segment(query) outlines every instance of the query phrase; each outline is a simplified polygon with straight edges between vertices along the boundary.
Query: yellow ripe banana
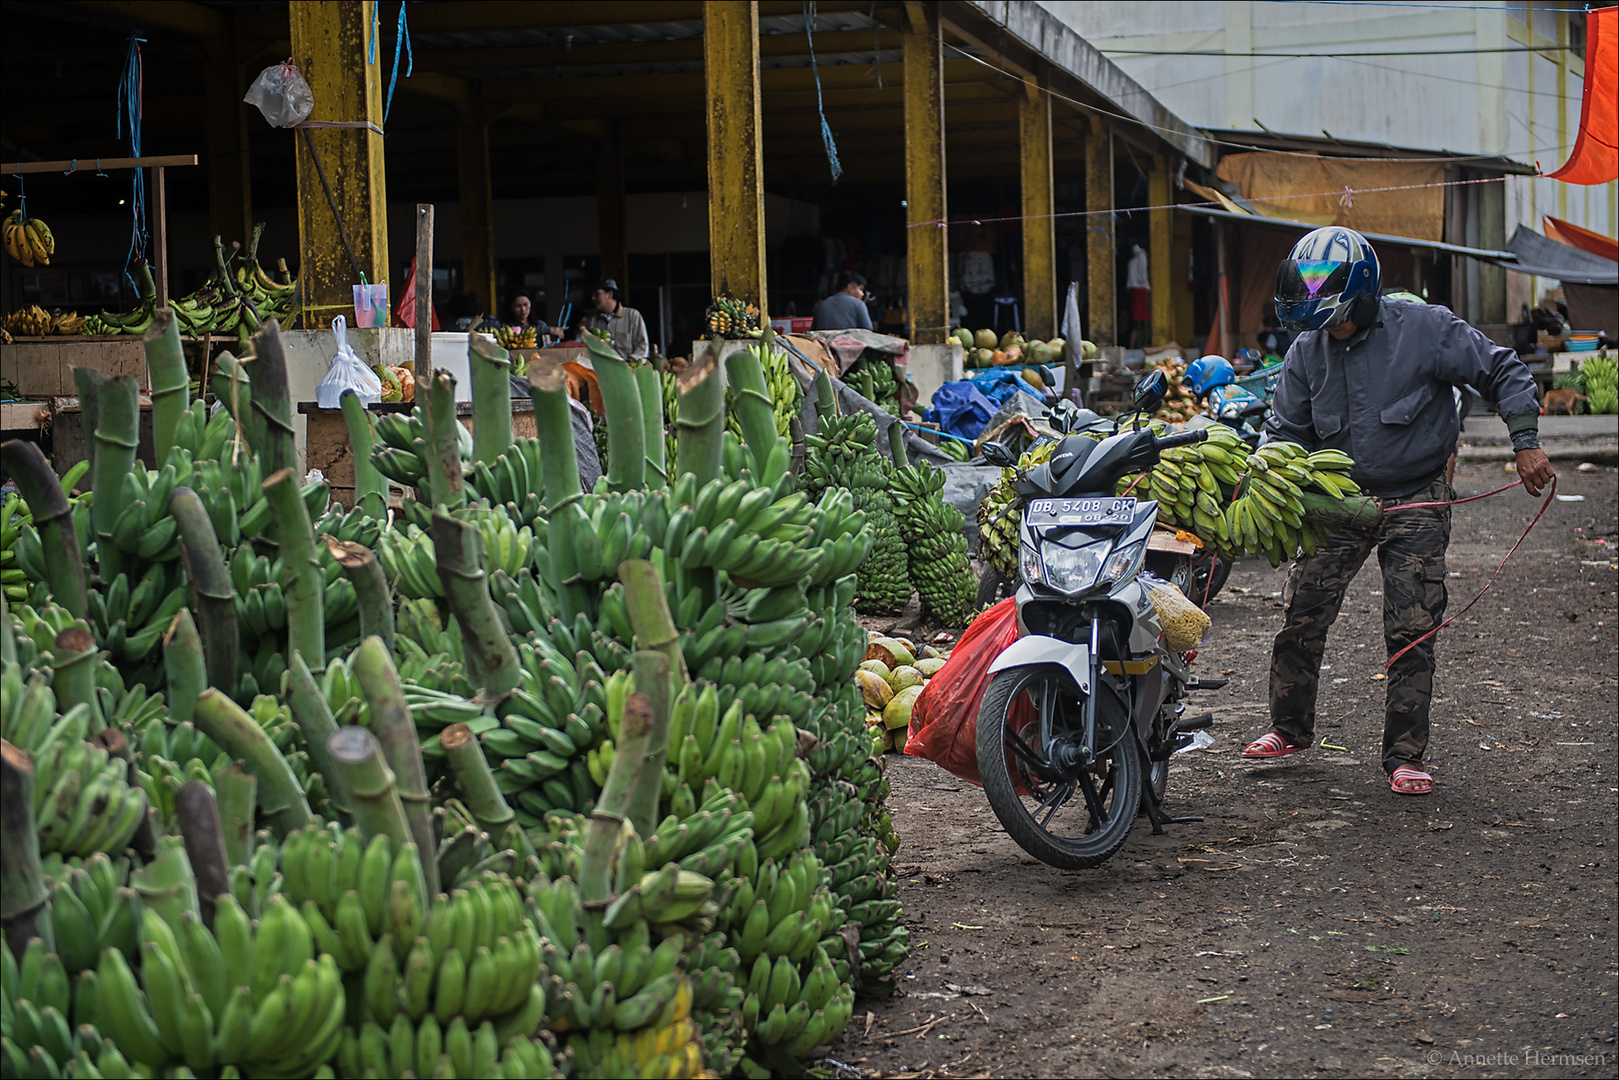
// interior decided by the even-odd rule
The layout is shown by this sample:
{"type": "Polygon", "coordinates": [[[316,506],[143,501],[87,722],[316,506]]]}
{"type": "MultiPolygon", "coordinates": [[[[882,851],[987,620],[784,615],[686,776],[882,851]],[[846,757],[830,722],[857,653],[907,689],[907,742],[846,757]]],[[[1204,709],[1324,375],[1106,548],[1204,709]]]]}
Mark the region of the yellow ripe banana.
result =
{"type": "Polygon", "coordinates": [[[35,218],[29,222],[30,227],[37,233],[47,256],[55,254],[56,247],[53,234],[47,225],[42,220],[35,218]]]}
{"type": "Polygon", "coordinates": [[[26,238],[31,249],[34,262],[39,265],[48,265],[50,253],[43,236],[38,229],[39,222],[35,220],[30,220],[25,227],[26,238]]]}

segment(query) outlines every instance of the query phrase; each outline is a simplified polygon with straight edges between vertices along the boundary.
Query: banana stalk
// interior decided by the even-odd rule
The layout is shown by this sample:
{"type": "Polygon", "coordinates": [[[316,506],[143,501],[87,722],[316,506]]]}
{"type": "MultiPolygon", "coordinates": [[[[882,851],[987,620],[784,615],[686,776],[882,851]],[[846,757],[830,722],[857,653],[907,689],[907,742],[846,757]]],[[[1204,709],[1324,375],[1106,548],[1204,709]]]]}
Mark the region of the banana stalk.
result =
{"type": "MultiPolygon", "coordinates": [[[[367,841],[379,834],[387,836],[393,851],[397,853],[413,836],[391,771],[387,766],[376,738],[362,727],[344,727],[331,737],[327,748],[337,770],[336,777],[353,811],[356,825],[367,841]]],[[[428,864],[433,859],[422,859],[424,872],[428,864]]]]}
{"type": "Polygon", "coordinates": [[[355,506],[361,508],[369,516],[378,520],[385,520],[388,498],[388,481],[376,468],[371,459],[375,441],[371,419],[357,395],[349,391],[343,394],[340,401],[351,447],[354,465],[355,495],[355,506]]]}
{"type": "Polygon", "coordinates": [[[506,829],[515,819],[515,815],[501,793],[476,736],[466,724],[456,723],[440,732],[439,740],[448,757],[449,766],[460,788],[463,802],[481,829],[496,837],[503,835],[506,829]]]}
{"type": "MultiPolygon", "coordinates": [[[[656,826],[662,779],[668,746],[668,719],[672,701],[688,680],[679,634],[669,611],[661,578],[653,564],[645,560],[625,560],[620,566],[620,575],[636,640],[644,649],[665,657],[668,676],[660,690],[641,684],[639,663],[637,667],[637,689],[650,699],[654,721],[644,752],[645,760],[638,785],[630,801],[630,816],[639,836],[649,836],[656,826]]],[[[627,752],[621,745],[618,754],[627,752]]]]}
{"type": "MultiPolygon", "coordinates": [[[[211,388],[216,396],[225,406],[237,424],[236,440],[245,440],[249,446],[257,445],[258,437],[255,431],[256,418],[252,406],[252,383],[242,363],[230,352],[224,351],[214,360],[216,373],[211,381],[211,388]]],[[[232,460],[236,457],[233,447],[232,460]]]]}
{"type": "Polygon", "coordinates": [[[169,702],[169,721],[174,724],[190,722],[196,699],[208,685],[205,651],[189,608],[182,607],[164,637],[163,658],[169,702]]]}
{"type": "Polygon", "coordinates": [[[92,634],[80,624],[75,624],[64,629],[55,636],[52,663],[54,667],[53,690],[56,694],[58,711],[65,713],[75,705],[86,704],[93,718],[92,729],[100,729],[105,726],[95,680],[95,669],[100,655],[92,634]]]}
{"type": "Polygon", "coordinates": [[[493,466],[494,462],[513,442],[510,380],[511,362],[506,350],[477,334],[469,333],[469,363],[473,416],[473,456],[475,460],[493,466]]]}
{"type": "Polygon", "coordinates": [[[422,401],[428,446],[426,462],[429,500],[433,509],[457,510],[465,505],[466,498],[463,478],[453,376],[441,370],[433,373],[426,398],[422,401]]]}
{"type": "Polygon", "coordinates": [[[183,838],[169,835],[160,844],[156,858],[134,871],[130,878],[130,886],[138,896],[141,907],[151,909],[171,927],[180,928],[183,915],[189,911],[194,918],[200,916],[196,879],[185,852],[183,838]]]}
{"type": "Polygon", "coordinates": [[[194,490],[183,487],[175,490],[170,497],[169,512],[177,524],[182,560],[192,588],[206,670],[206,684],[234,693],[237,686],[240,641],[238,629],[234,590],[212,522],[194,490]]]}
{"type": "Polygon", "coordinates": [[[8,742],[0,741],[0,927],[15,959],[20,963],[28,941],[37,935],[36,918],[43,909],[49,893],[40,865],[37,832],[33,808],[34,774],[32,763],[26,754],[8,742]]]}
{"type": "Polygon", "coordinates": [[[236,764],[230,764],[214,775],[217,805],[227,860],[231,866],[246,866],[251,859],[253,838],[255,834],[256,777],[236,764]]]}
{"type": "Polygon", "coordinates": [[[438,573],[449,607],[461,629],[467,676],[486,698],[499,700],[521,683],[521,670],[516,652],[501,623],[499,613],[490,594],[483,565],[481,536],[475,526],[440,512],[433,515],[432,530],[438,573]]]}
{"type": "Polygon", "coordinates": [[[94,497],[91,507],[92,528],[98,538],[99,572],[103,582],[110,582],[124,570],[125,555],[112,540],[112,527],[124,509],[122,481],[137,467],[136,454],[139,426],[138,387],[136,380],[128,376],[118,376],[108,380],[100,389],[98,418],[94,436],[96,448],[92,473],[94,497]]]}
{"type": "Polygon", "coordinates": [[[80,407],[81,426],[85,439],[86,457],[90,464],[90,472],[93,479],[94,473],[95,443],[94,435],[99,419],[99,397],[101,389],[111,377],[97,369],[85,367],[76,367],[72,369],[80,407]]]}
{"type": "Polygon", "coordinates": [[[608,438],[608,457],[607,478],[609,489],[616,492],[635,490],[645,485],[646,433],[643,418],[641,393],[631,367],[611,344],[592,334],[585,334],[585,342],[602,395],[608,438]]]}
{"type": "Polygon", "coordinates": [[[723,474],[723,442],[726,415],[724,379],[717,360],[724,340],[715,336],[707,353],[693,358],[692,363],[680,374],[677,385],[680,394],[677,421],[677,453],[681,472],[695,474],[697,490],[723,474]]]}
{"type": "Polygon", "coordinates": [[[178,322],[171,308],[163,307],[156,312],[152,324],[143,336],[144,350],[148,366],[151,388],[154,459],[160,463],[166,459],[173,444],[182,413],[189,404],[189,372],[180,339],[178,322]]]}
{"type": "Polygon", "coordinates": [[[196,726],[234,759],[239,759],[257,781],[257,806],[268,826],[282,837],[302,827],[313,817],[295,774],[263,728],[246,712],[217,687],[210,687],[197,700],[193,720],[196,726]]]}
{"type": "Polygon", "coordinates": [[[825,371],[818,371],[815,377],[814,384],[816,396],[814,407],[818,419],[828,419],[837,415],[836,399],[830,378],[825,371]]]}
{"type": "MultiPolygon", "coordinates": [[[[333,776],[333,763],[328,749],[329,741],[338,729],[330,707],[301,654],[293,652],[288,664],[288,681],[286,693],[293,719],[302,733],[311,764],[322,777],[329,778],[333,776]]],[[[328,783],[329,790],[335,791],[335,787],[328,783]]]]}
{"type": "MultiPolygon", "coordinates": [[[[752,459],[752,470],[756,480],[763,475],[763,468],[780,436],[776,428],[774,408],[762,364],[753,346],[733,352],[726,362],[726,373],[731,387],[736,418],[742,433],[742,442],[752,459]]],[[[772,348],[774,336],[767,331],[768,337],[763,347],[772,348]]]]}
{"type": "Polygon", "coordinates": [[[358,543],[346,541],[336,541],[327,536],[326,541],[328,550],[353,585],[356,590],[361,638],[379,636],[389,652],[393,650],[395,625],[392,599],[386,576],[374,552],[358,543]]]}
{"type": "Polygon", "coordinates": [[[183,783],[175,796],[175,816],[189,862],[196,879],[200,915],[206,927],[213,928],[217,897],[230,892],[229,872],[221,818],[213,792],[201,781],[193,779],[183,783]]]}
{"type": "MultiPolygon", "coordinates": [[[[297,467],[296,444],[284,349],[280,340],[278,323],[272,317],[252,338],[254,358],[251,378],[254,389],[252,407],[256,415],[255,427],[262,441],[256,445],[263,459],[264,471],[269,474],[281,469],[293,469],[297,467]]],[[[244,314],[251,309],[244,305],[244,314]]]]}
{"type": "Polygon", "coordinates": [[[263,483],[262,488],[275,516],[284,576],[283,589],[286,608],[289,654],[302,654],[320,669],[325,668],[324,578],[317,555],[307,506],[291,469],[282,467],[263,483]]]}
{"type": "MultiPolygon", "coordinates": [[[[614,760],[586,831],[581,862],[579,886],[580,897],[588,905],[603,905],[610,899],[612,888],[612,859],[645,765],[645,750],[655,724],[653,705],[649,696],[638,689],[627,695],[614,760]]],[[[636,653],[633,660],[637,686],[646,685],[667,690],[669,675],[668,659],[662,654],[644,650],[636,653]]],[[[667,709],[664,716],[665,738],[667,734],[667,709]]]]}
{"type": "Polygon", "coordinates": [[[541,442],[545,493],[544,501],[553,514],[549,530],[549,567],[553,588],[561,606],[564,621],[571,621],[577,613],[591,611],[591,594],[582,582],[577,581],[578,565],[573,538],[576,529],[591,528],[578,501],[582,495],[575,444],[573,440],[573,421],[566,388],[566,376],[561,364],[551,361],[531,363],[529,372],[538,438],[541,442]]]}
{"type": "Polygon", "coordinates": [[[10,619],[9,608],[4,592],[0,590],[0,664],[8,664],[18,662],[15,639],[10,619]]]}
{"type": "Polygon", "coordinates": [[[650,364],[642,364],[633,370],[641,401],[644,446],[647,474],[647,487],[656,490],[667,486],[668,470],[665,452],[666,443],[661,374],[650,364]]]}
{"type": "Polygon", "coordinates": [[[910,460],[904,444],[904,424],[897,416],[889,421],[886,432],[891,460],[896,468],[903,469],[910,467],[910,460]]]}
{"type": "Polygon", "coordinates": [[[71,505],[56,475],[36,445],[13,439],[0,446],[0,463],[14,479],[31,515],[45,553],[46,569],[53,600],[76,618],[85,618],[88,606],[84,575],[85,566],[73,520],[71,505]]]}
{"type": "MultiPolygon", "coordinates": [[[[398,673],[386,647],[379,637],[366,637],[353,658],[353,668],[370,709],[371,727],[393,774],[412,838],[421,852],[432,853],[438,848],[432,817],[432,804],[416,730],[398,673]]],[[[422,860],[427,896],[435,895],[439,890],[437,860],[425,856],[422,860]]]]}

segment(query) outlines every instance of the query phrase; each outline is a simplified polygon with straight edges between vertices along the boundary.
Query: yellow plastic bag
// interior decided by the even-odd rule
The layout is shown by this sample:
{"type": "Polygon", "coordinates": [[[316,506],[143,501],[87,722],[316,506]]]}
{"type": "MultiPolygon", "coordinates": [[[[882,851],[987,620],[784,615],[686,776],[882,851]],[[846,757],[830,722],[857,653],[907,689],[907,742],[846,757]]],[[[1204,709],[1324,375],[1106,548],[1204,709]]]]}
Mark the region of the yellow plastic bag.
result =
{"type": "Polygon", "coordinates": [[[1181,590],[1170,583],[1152,575],[1143,574],[1137,580],[1146,589],[1155,609],[1168,645],[1177,652],[1185,652],[1197,648],[1202,644],[1212,625],[1210,617],[1193,603],[1181,590]]]}

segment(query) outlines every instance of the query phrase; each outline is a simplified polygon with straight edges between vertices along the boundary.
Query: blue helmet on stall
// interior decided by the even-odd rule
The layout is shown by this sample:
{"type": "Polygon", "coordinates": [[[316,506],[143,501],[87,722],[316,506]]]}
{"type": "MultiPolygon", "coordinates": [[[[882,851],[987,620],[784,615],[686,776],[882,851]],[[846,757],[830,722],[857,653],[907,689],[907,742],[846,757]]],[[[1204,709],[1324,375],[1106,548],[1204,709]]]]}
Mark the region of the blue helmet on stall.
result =
{"type": "Polygon", "coordinates": [[[1189,364],[1182,380],[1182,386],[1191,390],[1194,395],[1200,398],[1205,396],[1212,390],[1220,386],[1234,384],[1236,376],[1232,365],[1223,357],[1216,354],[1207,354],[1189,364]]]}
{"type": "Polygon", "coordinates": [[[1357,231],[1336,225],[1312,230],[1297,243],[1279,268],[1275,294],[1275,313],[1283,326],[1295,331],[1328,329],[1350,320],[1362,327],[1375,321],[1381,278],[1379,261],[1370,243],[1357,231]]]}

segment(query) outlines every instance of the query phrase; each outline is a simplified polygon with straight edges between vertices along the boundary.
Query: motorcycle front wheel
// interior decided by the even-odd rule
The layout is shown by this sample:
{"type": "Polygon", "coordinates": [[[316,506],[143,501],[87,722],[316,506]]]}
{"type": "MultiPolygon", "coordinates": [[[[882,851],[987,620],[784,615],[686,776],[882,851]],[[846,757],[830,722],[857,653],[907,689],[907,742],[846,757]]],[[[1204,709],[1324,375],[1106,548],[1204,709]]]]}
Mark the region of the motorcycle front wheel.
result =
{"type": "Polygon", "coordinates": [[[1119,849],[1127,838],[1142,800],[1143,760],[1135,735],[1127,733],[1089,768],[1064,772],[1052,763],[1053,747],[1040,744],[1041,714],[1050,715],[1053,743],[1078,726],[1078,695],[1064,673],[1056,667],[1025,667],[998,672],[991,680],[979,711],[976,732],[977,758],[985,793],[999,821],[1018,846],[1041,861],[1058,868],[1075,870],[1097,867],[1119,849]]]}

